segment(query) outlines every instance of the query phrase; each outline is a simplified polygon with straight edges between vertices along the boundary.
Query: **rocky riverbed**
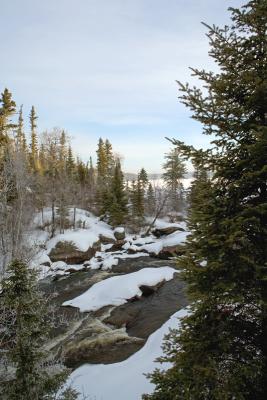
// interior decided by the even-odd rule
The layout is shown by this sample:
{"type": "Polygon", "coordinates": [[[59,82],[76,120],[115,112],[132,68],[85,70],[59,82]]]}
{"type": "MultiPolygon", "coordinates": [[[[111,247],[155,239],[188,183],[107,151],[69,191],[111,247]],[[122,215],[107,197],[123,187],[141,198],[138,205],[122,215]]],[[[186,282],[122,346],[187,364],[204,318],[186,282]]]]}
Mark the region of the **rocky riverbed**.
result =
{"type": "Polygon", "coordinates": [[[75,307],[63,307],[62,303],[80,295],[96,283],[113,276],[131,273],[144,268],[156,268],[166,266],[175,268],[175,260],[162,260],[151,257],[141,257],[133,259],[119,260],[118,264],[108,271],[97,270],[79,271],[55,280],[49,277],[40,282],[41,287],[47,296],[51,295],[51,303],[57,323],[51,333],[51,338],[46,347],[62,359],[68,367],[75,368],[85,363],[96,363],[109,364],[124,360],[144,346],[148,337],[155,331],[176,311],[187,306],[184,284],[177,273],[171,281],[161,282],[153,287],[147,286],[141,286],[142,296],[128,299],[127,303],[119,306],[106,306],[94,312],[81,312],[75,307]]]}

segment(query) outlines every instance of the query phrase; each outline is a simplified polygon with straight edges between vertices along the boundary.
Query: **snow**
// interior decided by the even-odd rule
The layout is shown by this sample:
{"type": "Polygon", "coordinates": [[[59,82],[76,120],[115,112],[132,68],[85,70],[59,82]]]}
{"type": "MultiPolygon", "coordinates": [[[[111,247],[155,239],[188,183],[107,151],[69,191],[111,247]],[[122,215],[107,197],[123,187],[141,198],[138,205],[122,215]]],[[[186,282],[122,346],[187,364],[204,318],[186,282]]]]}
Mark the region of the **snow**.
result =
{"type": "Polygon", "coordinates": [[[150,236],[146,238],[138,238],[137,240],[133,241],[133,245],[129,247],[135,251],[140,251],[144,250],[150,253],[157,254],[159,254],[161,250],[165,247],[170,247],[179,245],[184,243],[187,237],[188,233],[189,232],[183,231],[176,231],[176,232],[158,239],[156,239],[151,236],[150,236]],[[141,244],[143,245],[140,246],[136,246],[135,244],[141,244]],[[143,244],[141,243],[146,243],[148,244],[143,244]]]}
{"type": "Polygon", "coordinates": [[[61,261],[57,261],[57,262],[52,263],[51,268],[52,271],[63,270],[65,270],[67,268],[67,264],[65,262],[61,261]]]}
{"type": "Polygon", "coordinates": [[[162,364],[155,363],[155,359],[163,355],[161,347],[164,336],[169,332],[169,329],[179,328],[181,318],[187,315],[187,310],[184,309],[177,312],[159,329],[149,337],[144,347],[126,360],[118,363],[105,365],[101,364],[90,365],[86,364],[77,369],[71,374],[67,383],[79,391],[81,394],[79,398],[83,400],[83,394],[92,399],[103,400],[140,400],[143,393],[151,393],[154,387],[144,375],[151,372],[156,368],[167,369],[170,365],[166,363],[162,364]]]}
{"type": "Polygon", "coordinates": [[[71,300],[64,302],[62,306],[71,306],[79,308],[81,312],[88,311],[95,311],[105,306],[110,305],[118,306],[127,302],[127,300],[135,296],[141,296],[142,294],[140,287],[141,285],[153,286],[165,280],[168,281],[172,279],[176,270],[170,267],[163,267],[159,268],[145,268],[136,272],[120,276],[115,276],[99,282],[94,285],[81,295],[71,300]]]}
{"type": "MultiPolygon", "coordinates": [[[[115,240],[114,234],[112,230],[111,226],[100,220],[91,213],[81,209],[76,208],[76,226],[79,222],[84,224],[84,229],[66,229],[64,234],[58,234],[53,238],[47,241],[48,237],[48,233],[39,229],[35,230],[32,235],[31,239],[33,242],[35,235],[38,242],[42,242],[40,241],[46,242],[46,245],[48,252],[54,248],[58,242],[62,241],[66,241],[73,242],[77,248],[81,251],[87,251],[89,247],[90,247],[99,240],[99,235],[101,234],[107,237],[115,240]]],[[[43,211],[44,223],[51,221],[52,216],[51,209],[48,208],[43,211]]],[[[37,213],[34,219],[34,225],[37,227],[42,225],[42,217],[41,213],[37,213]]],[[[72,221],[73,219],[73,207],[69,211],[69,220],[72,221]]]]}
{"type": "MultiPolygon", "coordinates": [[[[78,250],[85,252],[97,242],[99,242],[99,236],[102,235],[111,239],[116,240],[114,234],[125,232],[124,228],[120,226],[114,229],[109,225],[98,218],[91,213],[81,209],[76,209],[76,226],[80,227],[76,229],[66,229],[64,234],[58,234],[53,238],[49,240],[49,232],[46,230],[52,217],[51,208],[46,208],[43,212],[43,218],[41,213],[37,213],[34,219],[34,224],[33,229],[29,237],[29,241],[41,249],[31,262],[31,266],[39,270],[40,277],[59,275],[59,271],[64,276],[64,270],[67,274],[70,267],[72,271],[86,268],[91,269],[97,269],[110,270],[113,266],[118,265],[119,259],[135,258],[147,256],[150,254],[159,254],[164,247],[172,247],[184,242],[188,233],[185,231],[177,231],[167,236],[156,238],[151,234],[146,237],[141,237],[137,235],[127,235],[125,243],[120,251],[109,252],[113,244],[101,244],[101,251],[96,253],[94,257],[84,263],[83,266],[62,266],[57,269],[55,265],[48,269],[40,265],[44,263],[51,263],[49,254],[59,241],[64,241],[71,242],[76,246],[78,250]]],[[[155,224],[154,228],[179,227],[186,229],[185,222],[171,223],[164,219],[158,219],[155,224]]],[[[73,208],[69,208],[69,220],[73,222],[73,208]]],[[[148,217],[146,221],[150,221],[148,217]]]]}
{"type": "Polygon", "coordinates": [[[123,233],[125,232],[125,229],[122,227],[116,227],[114,230],[114,232],[123,233]]]}

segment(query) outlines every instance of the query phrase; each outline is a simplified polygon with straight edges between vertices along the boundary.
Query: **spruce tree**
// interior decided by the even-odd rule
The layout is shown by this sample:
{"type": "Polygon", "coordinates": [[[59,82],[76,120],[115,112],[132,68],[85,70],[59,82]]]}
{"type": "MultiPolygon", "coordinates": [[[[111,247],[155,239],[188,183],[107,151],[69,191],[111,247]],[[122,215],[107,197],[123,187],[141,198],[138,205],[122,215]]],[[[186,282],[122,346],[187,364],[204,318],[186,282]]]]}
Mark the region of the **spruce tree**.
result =
{"type": "Polygon", "coordinates": [[[151,216],[155,213],[156,205],[156,201],[155,192],[151,183],[149,183],[146,196],[146,206],[147,214],[151,216]]]}
{"type": "Polygon", "coordinates": [[[66,170],[69,177],[73,177],[74,172],[75,168],[75,163],[71,146],[69,144],[68,150],[66,164],[66,170]]]}
{"type": "Polygon", "coordinates": [[[34,106],[32,106],[30,113],[29,120],[30,118],[30,131],[31,135],[30,154],[30,165],[32,169],[34,172],[38,171],[38,142],[36,128],[37,128],[37,124],[36,122],[38,118],[36,114],[36,112],[34,106]]]}
{"type": "Polygon", "coordinates": [[[108,167],[107,152],[105,144],[102,138],[100,138],[98,143],[97,156],[97,175],[99,183],[103,183],[101,182],[106,178],[108,169],[108,167]]]}
{"type": "Polygon", "coordinates": [[[110,201],[109,207],[110,221],[113,226],[120,225],[124,223],[127,215],[127,199],[124,186],[124,179],[120,163],[118,160],[115,165],[114,173],[111,184],[110,201]]]}
{"type": "Polygon", "coordinates": [[[132,188],[131,199],[132,207],[132,216],[134,220],[139,226],[143,223],[144,219],[145,209],[145,193],[144,189],[143,184],[138,178],[137,181],[133,181],[132,188]]]}
{"type": "Polygon", "coordinates": [[[183,207],[183,203],[182,199],[183,195],[183,189],[182,180],[186,172],[186,168],[184,163],[180,156],[177,147],[165,155],[166,162],[164,163],[163,167],[165,171],[163,174],[163,179],[170,194],[170,201],[169,199],[170,207],[175,211],[181,211],[183,207]]]}
{"type": "Polygon", "coordinates": [[[107,166],[107,177],[108,179],[112,177],[113,175],[114,170],[115,166],[115,160],[114,158],[112,146],[108,139],[106,139],[105,144],[105,154],[107,166]]]}
{"type": "Polygon", "coordinates": [[[13,122],[12,124],[11,118],[16,112],[16,104],[14,100],[12,99],[12,95],[6,87],[3,93],[1,93],[0,105],[1,103],[0,112],[0,136],[1,142],[7,135],[9,130],[16,127],[16,126],[13,122]]]}
{"type": "Polygon", "coordinates": [[[147,187],[149,180],[148,182],[148,177],[147,173],[143,167],[140,171],[139,175],[138,173],[138,178],[144,189],[147,187]]]}
{"type": "Polygon", "coordinates": [[[27,149],[27,144],[24,130],[23,111],[23,107],[22,104],[19,110],[19,114],[17,127],[16,138],[16,142],[17,148],[21,151],[26,155],[27,149]]]}
{"type": "MultiPolygon", "coordinates": [[[[66,373],[56,366],[51,360],[48,352],[42,349],[42,347],[47,337],[49,326],[48,324],[46,303],[39,291],[37,286],[36,273],[28,268],[24,262],[18,260],[14,260],[9,267],[7,276],[2,280],[2,292],[0,300],[0,304],[2,315],[1,321],[2,351],[4,351],[7,358],[7,364],[12,366],[1,385],[0,393],[3,400],[54,400],[56,394],[66,378],[66,373]]],[[[60,396],[63,399],[70,395],[77,397],[73,391],[67,391],[60,396]]]]}
{"type": "Polygon", "coordinates": [[[180,83],[181,101],[192,110],[193,118],[203,123],[203,133],[214,135],[213,150],[198,151],[177,140],[173,141],[181,153],[197,164],[201,158],[208,169],[214,172],[210,182],[204,178],[198,189],[198,205],[194,200],[190,214],[189,226],[191,233],[187,241],[186,254],[178,261],[189,288],[189,294],[195,301],[191,307],[191,314],[183,320],[181,332],[171,332],[164,342],[165,355],[161,360],[172,362],[171,368],[165,372],[155,371],[150,377],[156,385],[154,393],[143,397],[150,400],[196,399],[201,400],[235,399],[239,400],[266,399],[267,395],[267,233],[267,170],[266,165],[267,143],[267,39],[266,35],[267,17],[267,0],[251,0],[241,10],[231,8],[232,23],[230,27],[218,28],[214,26],[209,27],[210,54],[221,69],[217,74],[193,69],[193,73],[203,82],[207,90],[203,94],[201,90],[180,83]]]}

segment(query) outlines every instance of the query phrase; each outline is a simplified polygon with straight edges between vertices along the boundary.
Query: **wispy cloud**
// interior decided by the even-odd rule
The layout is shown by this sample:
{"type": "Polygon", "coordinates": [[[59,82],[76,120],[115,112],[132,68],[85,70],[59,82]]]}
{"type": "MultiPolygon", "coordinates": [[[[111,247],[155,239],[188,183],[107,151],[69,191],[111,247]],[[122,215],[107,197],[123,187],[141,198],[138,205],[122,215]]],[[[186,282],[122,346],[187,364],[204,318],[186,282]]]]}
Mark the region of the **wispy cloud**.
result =
{"type": "Polygon", "coordinates": [[[63,126],[75,137],[74,146],[84,157],[85,147],[93,153],[96,140],[100,135],[107,137],[125,154],[125,169],[133,169],[141,165],[152,171],[157,171],[162,162],[166,148],[164,136],[181,135],[181,138],[199,145],[205,143],[200,135],[201,127],[190,120],[188,112],[178,103],[176,79],[192,82],[188,65],[209,68],[215,68],[208,56],[208,44],[204,28],[199,22],[203,20],[212,23],[224,24],[228,19],[226,10],[228,6],[240,6],[243,0],[228,0],[221,2],[210,0],[134,0],[48,0],[44,2],[32,0],[14,0],[1,3],[0,26],[1,43],[0,48],[3,59],[0,66],[0,89],[6,86],[12,91],[18,104],[23,103],[26,111],[34,103],[38,111],[40,129],[56,126],[63,126]],[[134,138],[135,144],[127,145],[130,136],[134,138]]]}

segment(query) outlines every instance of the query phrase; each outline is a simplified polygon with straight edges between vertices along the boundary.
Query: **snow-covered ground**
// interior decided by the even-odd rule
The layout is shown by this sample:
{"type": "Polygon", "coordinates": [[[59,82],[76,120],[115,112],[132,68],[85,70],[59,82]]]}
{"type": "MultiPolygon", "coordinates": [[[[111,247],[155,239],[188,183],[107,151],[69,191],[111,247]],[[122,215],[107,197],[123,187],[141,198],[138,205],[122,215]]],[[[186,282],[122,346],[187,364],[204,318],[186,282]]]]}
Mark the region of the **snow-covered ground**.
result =
{"type": "Polygon", "coordinates": [[[88,400],[140,400],[143,393],[151,393],[154,387],[144,375],[151,372],[156,368],[166,369],[170,366],[167,364],[158,365],[154,360],[162,355],[162,351],[161,347],[164,336],[168,333],[169,329],[178,328],[180,319],[188,314],[185,308],[177,312],[159,329],[150,336],[143,348],[123,362],[105,365],[101,364],[92,365],[86,364],[75,370],[70,376],[68,383],[78,390],[81,394],[79,398],[83,400],[83,394],[88,396],[88,400]]]}
{"type": "MultiPolygon", "coordinates": [[[[101,234],[108,238],[115,239],[113,231],[111,226],[104,222],[100,220],[91,213],[87,211],[80,209],[76,209],[76,225],[81,225],[85,228],[75,229],[66,229],[64,234],[57,234],[53,239],[46,241],[46,247],[49,252],[56,244],[61,241],[66,241],[73,242],[77,248],[82,251],[87,251],[89,247],[90,247],[99,240],[99,235],[101,234]]],[[[51,213],[51,209],[44,209],[44,223],[50,222],[52,217],[51,213]]],[[[38,213],[35,218],[34,223],[37,227],[42,225],[42,217],[41,213],[38,213]]],[[[72,207],[69,211],[69,220],[73,222],[73,210],[72,207]]],[[[36,233],[40,233],[40,229],[39,231],[36,233]]],[[[42,234],[41,237],[45,237],[42,234]]]]}
{"type": "Polygon", "coordinates": [[[162,267],[158,268],[145,268],[136,272],[120,276],[115,276],[94,284],[91,288],[81,295],[71,300],[64,302],[62,306],[71,306],[79,308],[81,312],[88,311],[95,311],[105,306],[110,305],[118,306],[123,304],[135,296],[141,296],[142,292],[140,286],[145,285],[150,286],[154,286],[163,281],[168,281],[172,279],[176,270],[170,267],[162,267]]]}
{"type": "MultiPolygon", "coordinates": [[[[58,242],[63,241],[71,242],[76,246],[78,250],[85,252],[95,243],[99,241],[100,235],[104,236],[115,241],[114,233],[123,233],[123,227],[118,227],[115,229],[89,212],[81,209],[76,209],[76,225],[84,228],[70,229],[66,229],[64,234],[57,233],[55,237],[50,240],[48,231],[43,229],[41,225],[47,225],[51,222],[52,214],[50,208],[45,208],[43,214],[39,213],[35,216],[32,232],[29,239],[39,250],[31,262],[31,267],[39,269],[40,278],[50,275],[54,276],[67,275],[75,270],[88,269],[100,269],[107,270],[118,264],[119,259],[142,257],[152,254],[159,254],[163,248],[175,246],[184,242],[188,232],[179,230],[167,236],[156,238],[151,234],[143,239],[140,235],[126,235],[125,243],[121,250],[117,251],[109,251],[113,244],[101,245],[101,251],[97,252],[94,257],[87,261],[81,266],[67,266],[67,264],[44,266],[42,264],[51,264],[49,257],[50,251],[55,247],[58,242]]],[[[158,219],[153,228],[157,228],[176,227],[186,229],[185,222],[171,223],[164,219],[158,219]]],[[[69,220],[73,222],[73,209],[69,209],[69,220]]],[[[151,223],[151,219],[147,218],[147,224],[151,223]]]]}

